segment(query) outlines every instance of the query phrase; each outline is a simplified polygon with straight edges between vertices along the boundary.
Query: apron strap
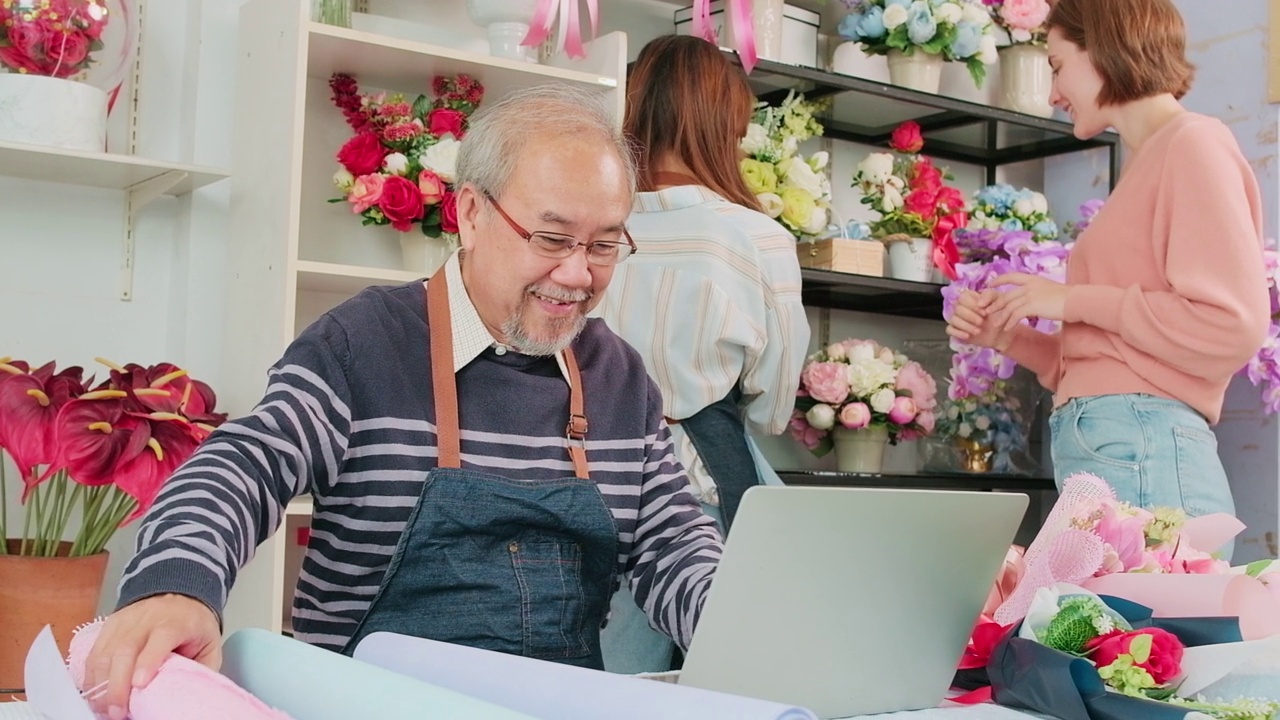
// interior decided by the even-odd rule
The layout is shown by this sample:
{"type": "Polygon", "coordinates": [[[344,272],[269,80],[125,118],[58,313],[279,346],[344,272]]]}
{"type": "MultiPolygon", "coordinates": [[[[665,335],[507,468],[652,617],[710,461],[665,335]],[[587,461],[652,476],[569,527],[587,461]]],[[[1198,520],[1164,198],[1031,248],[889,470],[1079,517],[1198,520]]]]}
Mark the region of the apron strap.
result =
{"type": "Polygon", "coordinates": [[[456,381],[453,366],[453,348],[451,320],[445,271],[442,266],[428,281],[426,299],[430,343],[432,382],[437,433],[438,468],[460,468],[459,420],[456,381]]]}
{"type": "MultiPolygon", "coordinates": [[[[457,390],[453,362],[452,328],[445,271],[443,267],[427,283],[426,302],[430,344],[432,381],[437,432],[438,468],[460,468],[460,446],[457,390]]],[[[588,430],[580,372],[573,350],[566,348],[563,352],[570,388],[570,415],[566,430],[569,452],[577,478],[590,479],[585,450],[585,437],[588,430]]]]}
{"type": "Polygon", "coordinates": [[[581,479],[589,479],[588,468],[585,451],[585,437],[588,430],[588,424],[585,412],[581,378],[576,358],[571,348],[565,348],[563,354],[565,365],[568,371],[570,386],[570,416],[566,431],[570,454],[574,467],[576,476],[581,479]]]}
{"type": "Polygon", "coordinates": [[[652,174],[652,179],[655,185],[668,185],[672,186],[689,185],[703,185],[703,183],[689,175],[682,173],[663,171],[659,171],[652,174]]]}

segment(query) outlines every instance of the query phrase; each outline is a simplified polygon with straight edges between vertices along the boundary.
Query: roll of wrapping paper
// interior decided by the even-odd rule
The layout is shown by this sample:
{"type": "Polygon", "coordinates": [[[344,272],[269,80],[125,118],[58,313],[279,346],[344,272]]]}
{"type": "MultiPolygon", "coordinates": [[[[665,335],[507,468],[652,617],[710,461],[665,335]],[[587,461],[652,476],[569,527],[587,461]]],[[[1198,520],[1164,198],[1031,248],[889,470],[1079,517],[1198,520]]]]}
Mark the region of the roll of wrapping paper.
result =
{"type": "Polygon", "coordinates": [[[426,716],[434,720],[538,720],[531,716],[329,651],[262,630],[246,629],[232,634],[224,644],[222,672],[230,679],[266,703],[290,715],[295,720],[351,720],[355,718],[376,718],[380,720],[420,720],[426,716]]]}

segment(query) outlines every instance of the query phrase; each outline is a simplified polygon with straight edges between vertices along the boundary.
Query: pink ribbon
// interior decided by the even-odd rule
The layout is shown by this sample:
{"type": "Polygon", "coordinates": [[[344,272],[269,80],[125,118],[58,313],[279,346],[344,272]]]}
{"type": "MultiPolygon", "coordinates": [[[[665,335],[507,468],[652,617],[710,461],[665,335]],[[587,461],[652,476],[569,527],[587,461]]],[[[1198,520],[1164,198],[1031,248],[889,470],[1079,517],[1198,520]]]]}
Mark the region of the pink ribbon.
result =
{"type": "MultiPolygon", "coordinates": [[[[559,29],[555,45],[571,58],[579,59],[587,57],[579,20],[579,0],[538,0],[528,33],[521,42],[522,46],[538,47],[550,36],[552,27],[559,19],[559,29]]],[[[592,39],[598,35],[599,23],[598,0],[585,0],[590,18],[592,39]]]]}
{"type": "MultiPolygon", "coordinates": [[[[751,0],[727,0],[726,5],[733,36],[737,45],[735,49],[738,53],[744,70],[749,74],[759,62],[754,35],[753,13],[751,0]]],[[[710,0],[694,0],[692,22],[692,34],[713,43],[720,43],[710,23],[710,0]]]]}

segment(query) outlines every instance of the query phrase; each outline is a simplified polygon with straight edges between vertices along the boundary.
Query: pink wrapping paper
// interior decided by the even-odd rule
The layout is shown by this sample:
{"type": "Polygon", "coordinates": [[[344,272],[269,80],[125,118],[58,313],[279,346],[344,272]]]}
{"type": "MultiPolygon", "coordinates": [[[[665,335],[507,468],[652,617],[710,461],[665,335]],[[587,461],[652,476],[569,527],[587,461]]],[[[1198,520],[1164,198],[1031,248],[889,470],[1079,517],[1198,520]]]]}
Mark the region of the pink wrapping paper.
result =
{"type": "Polygon", "coordinates": [[[1115,596],[1147,606],[1159,617],[1239,617],[1242,637],[1245,641],[1265,638],[1280,633],[1280,599],[1255,577],[1231,574],[1169,574],[1117,573],[1085,580],[1081,586],[1097,594],[1115,596]]]}

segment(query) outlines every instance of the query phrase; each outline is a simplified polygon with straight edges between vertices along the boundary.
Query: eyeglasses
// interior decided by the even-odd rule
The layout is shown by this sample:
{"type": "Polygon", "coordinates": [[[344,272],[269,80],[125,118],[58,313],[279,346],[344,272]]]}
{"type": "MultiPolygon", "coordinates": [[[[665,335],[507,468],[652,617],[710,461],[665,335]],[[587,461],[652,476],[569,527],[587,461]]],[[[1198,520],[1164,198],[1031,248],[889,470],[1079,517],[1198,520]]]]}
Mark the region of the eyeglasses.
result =
{"type": "Polygon", "coordinates": [[[588,261],[592,264],[604,266],[616,265],[629,257],[637,251],[636,244],[625,227],[621,230],[627,242],[613,241],[602,241],[582,242],[573,236],[543,231],[529,232],[512,219],[492,196],[485,196],[501,216],[518,235],[527,241],[532,249],[541,256],[557,259],[567,258],[579,247],[583,247],[588,261]]]}

